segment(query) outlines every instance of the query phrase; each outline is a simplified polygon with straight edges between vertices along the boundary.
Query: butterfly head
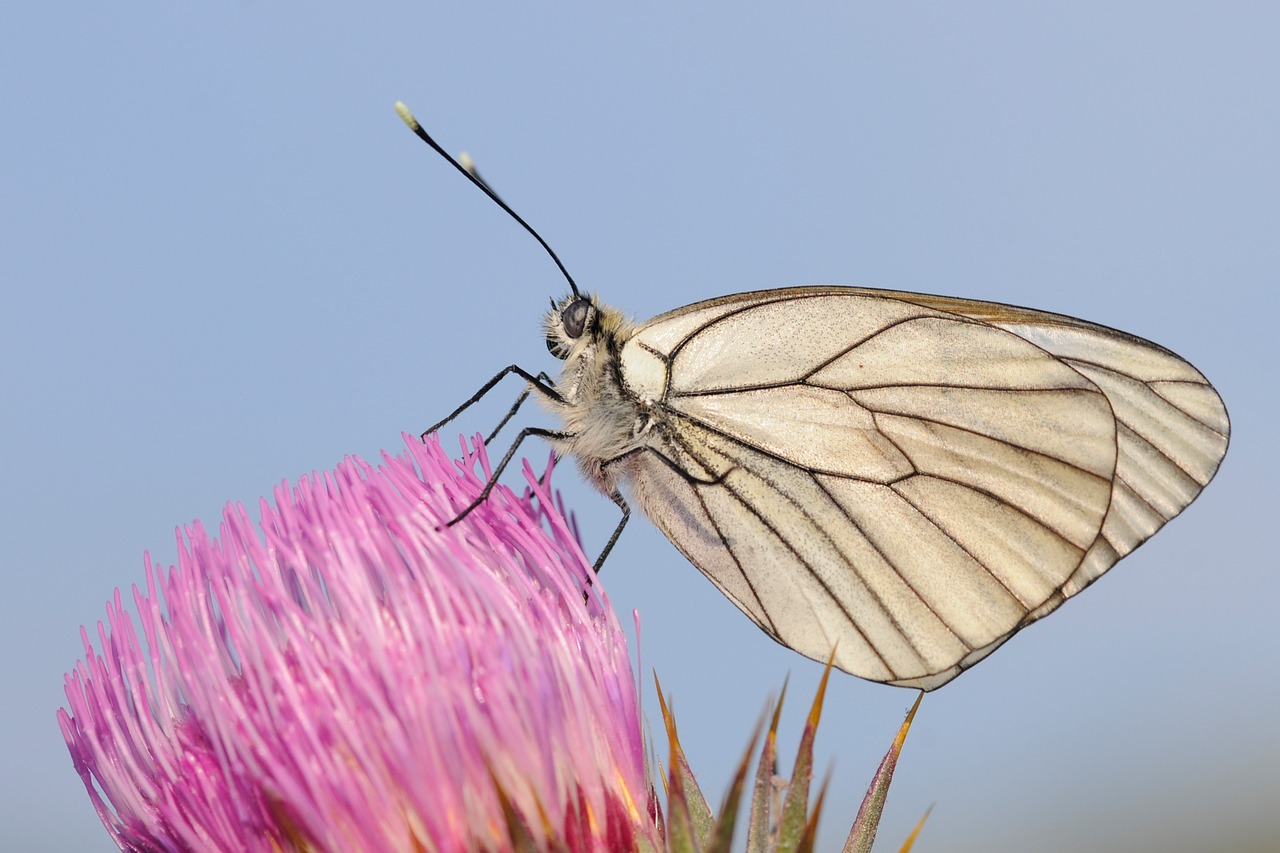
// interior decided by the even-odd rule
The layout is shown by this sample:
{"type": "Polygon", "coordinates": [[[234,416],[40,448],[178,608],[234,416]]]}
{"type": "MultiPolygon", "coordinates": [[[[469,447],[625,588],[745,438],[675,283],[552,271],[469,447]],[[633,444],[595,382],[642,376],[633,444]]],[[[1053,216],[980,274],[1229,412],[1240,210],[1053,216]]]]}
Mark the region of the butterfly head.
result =
{"type": "Polygon", "coordinates": [[[599,330],[599,312],[594,298],[580,295],[571,295],[558,302],[553,301],[551,309],[543,320],[547,349],[557,359],[568,360],[576,349],[596,338],[599,330]]]}

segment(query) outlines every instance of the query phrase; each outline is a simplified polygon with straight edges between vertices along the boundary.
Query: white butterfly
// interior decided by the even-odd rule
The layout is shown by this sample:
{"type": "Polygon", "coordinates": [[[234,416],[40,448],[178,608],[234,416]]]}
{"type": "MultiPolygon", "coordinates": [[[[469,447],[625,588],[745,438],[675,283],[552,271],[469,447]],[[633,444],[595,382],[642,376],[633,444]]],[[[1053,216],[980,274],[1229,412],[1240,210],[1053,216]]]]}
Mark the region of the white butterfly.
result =
{"type": "Polygon", "coordinates": [[[809,287],[739,294],[688,305],[639,324],[579,293],[570,278],[572,292],[545,317],[548,349],[566,364],[554,384],[512,366],[486,385],[462,410],[509,372],[520,373],[564,426],[560,431],[525,429],[576,460],[586,478],[625,510],[631,498],[683,554],[767,634],[792,649],[865,679],[930,690],[946,683],[1094,581],[1187,506],[1214,475],[1228,447],[1229,423],[1221,398],[1197,370],[1172,352],[1143,339],[1069,317],[989,302],[859,288],[809,287]]]}
{"type": "Polygon", "coordinates": [[[809,657],[824,661],[835,650],[835,666],[866,679],[928,689],[939,687],[1096,579],[1188,505],[1213,476],[1227,448],[1229,424],[1221,399],[1198,371],[1173,353],[1144,340],[1072,318],[992,303],[857,288],[811,287],[740,294],[687,306],[637,325],[586,297],[570,296],[547,315],[548,343],[567,363],[545,404],[563,419],[565,430],[549,437],[559,453],[575,457],[585,476],[607,495],[628,494],[688,559],[770,636],[809,657]]]}

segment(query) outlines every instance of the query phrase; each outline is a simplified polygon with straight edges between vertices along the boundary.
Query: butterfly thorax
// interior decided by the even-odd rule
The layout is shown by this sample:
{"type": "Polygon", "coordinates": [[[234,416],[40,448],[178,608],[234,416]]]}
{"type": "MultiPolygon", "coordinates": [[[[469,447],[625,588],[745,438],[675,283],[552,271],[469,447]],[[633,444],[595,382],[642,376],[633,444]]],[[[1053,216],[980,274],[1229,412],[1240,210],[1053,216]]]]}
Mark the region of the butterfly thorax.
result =
{"type": "Polygon", "coordinates": [[[571,297],[555,306],[548,314],[545,325],[549,349],[555,354],[566,353],[565,363],[555,387],[562,399],[542,398],[548,409],[561,419],[566,437],[552,441],[559,455],[572,455],[583,474],[595,487],[610,495],[615,489],[615,474],[605,465],[646,445],[650,420],[646,405],[627,392],[621,378],[619,356],[622,346],[635,333],[636,325],[618,310],[599,305],[593,297],[581,331],[576,337],[565,330],[565,318],[576,298],[571,297]]]}

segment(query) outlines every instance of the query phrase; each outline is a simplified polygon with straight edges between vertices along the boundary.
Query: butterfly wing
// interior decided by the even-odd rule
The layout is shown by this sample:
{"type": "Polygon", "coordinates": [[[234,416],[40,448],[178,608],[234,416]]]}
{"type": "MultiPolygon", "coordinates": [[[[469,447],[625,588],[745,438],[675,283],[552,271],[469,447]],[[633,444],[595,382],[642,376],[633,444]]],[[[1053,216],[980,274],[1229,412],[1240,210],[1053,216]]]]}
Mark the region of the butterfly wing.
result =
{"type": "Polygon", "coordinates": [[[621,350],[622,374],[631,394],[648,403],[657,424],[649,451],[630,455],[615,463],[638,504],[678,548],[769,635],[804,654],[823,661],[835,650],[836,666],[867,679],[930,689],[945,683],[1098,576],[1189,503],[1212,475],[1226,447],[1226,417],[1217,396],[1194,368],[1154,344],[1080,321],[987,303],[851,288],[804,288],[744,294],[689,306],[643,324],[621,350]]]}
{"type": "Polygon", "coordinates": [[[1045,349],[1094,382],[1107,396],[1117,420],[1117,462],[1111,506],[1097,541],[1061,592],[1032,615],[1028,622],[1047,614],[1065,600],[1083,589],[1189,505],[1215,474],[1228,448],[1230,426],[1226,408],[1215,390],[1198,370],[1171,351],[1138,337],[1070,317],[1003,305],[913,294],[893,295],[943,310],[947,310],[1006,329],[1045,349]]]}

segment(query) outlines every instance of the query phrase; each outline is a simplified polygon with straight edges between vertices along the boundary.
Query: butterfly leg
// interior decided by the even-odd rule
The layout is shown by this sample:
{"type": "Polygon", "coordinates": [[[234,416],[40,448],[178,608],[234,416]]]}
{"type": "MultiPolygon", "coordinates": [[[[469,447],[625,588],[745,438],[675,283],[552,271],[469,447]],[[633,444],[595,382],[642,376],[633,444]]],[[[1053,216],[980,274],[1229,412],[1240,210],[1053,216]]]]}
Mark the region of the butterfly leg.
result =
{"type": "MultiPolygon", "coordinates": [[[[631,515],[631,508],[621,493],[616,490],[608,496],[622,512],[622,516],[617,526],[593,564],[594,573],[598,574],[605,560],[619,538],[631,515]]],[[[674,471],[692,483],[708,485],[719,485],[732,469],[714,478],[705,480],[695,476],[682,468],[655,448],[643,447],[626,453],[605,463],[606,466],[617,462],[630,456],[634,453],[651,452],[674,471]]]]}
{"type": "Polygon", "coordinates": [[[535,376],[517,365],[512,364],[506,367],[486,383],[473,395],[445,418],[425,430],[420,437],[425,441],[426,437],[440,429],[482,398],[500,381],[509,374],[515,373],[531,384],[504,420],[499,424],[499,428],[506,423],[526,397],[530,391],[535,390],[559,402],[564,402],[562,397],[551,384],[545,373],[535,376]]]}
{"type": "Polygon", "coordinates": [[[514,457],[523,439],[533,436],[552,440],[572,438],[571,434],[563,432],[533,427],[525,427],[520,433],[505,455],[493,471],[488,481],[478,496],[453,519],[446,526],[450,527],[458,523],[486,500],[496,485],[499,478],[507,466],[514,457]]]}
{"type": "MultiPolygon", "coordinates": [[[[486,444],[491,443],[496,437],[498,433],[514,416],[533,391],[533,386],[526,386],[506,414],[485,439],[486,444]]],[[[540,372],[536,378],[546,387],[551,387],[552,379],[544,372],[540,372]]]]}
{"type": "Polygon", "coordinates": [[[614,546],[630,518],[631,508],[619,491],[614,491],[609,497],[622,512],[622,517],[603,549],[596,559],[593,565],[593,571],[598,574],[606,558],[614,546]]]}

